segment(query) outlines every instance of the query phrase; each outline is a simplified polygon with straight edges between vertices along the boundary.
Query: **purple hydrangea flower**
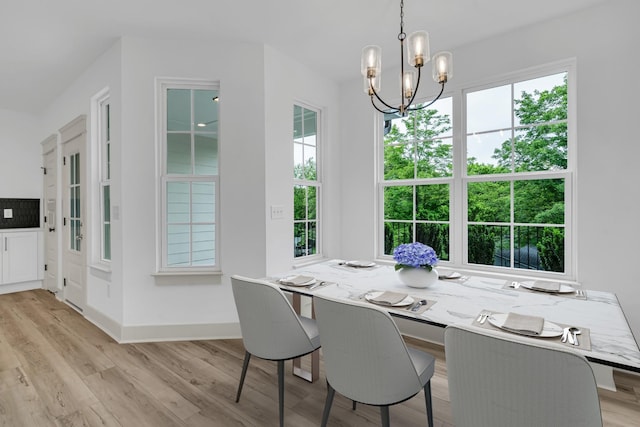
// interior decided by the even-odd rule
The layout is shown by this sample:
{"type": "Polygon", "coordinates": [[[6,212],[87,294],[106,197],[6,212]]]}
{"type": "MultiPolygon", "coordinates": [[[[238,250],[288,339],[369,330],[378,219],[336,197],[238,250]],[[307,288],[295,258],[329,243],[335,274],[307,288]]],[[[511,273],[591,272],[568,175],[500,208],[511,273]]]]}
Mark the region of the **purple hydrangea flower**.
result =
{"type": "Polygon", "coordinates": [[[415,243],[401,244],[395,248],[393,254],[394,259],[397,263],[394,269],[398,270],[404,267],[424,268],[430,271],[439,261],[434,249],[426,245],[419,242],[413,242],[415,243]]]}

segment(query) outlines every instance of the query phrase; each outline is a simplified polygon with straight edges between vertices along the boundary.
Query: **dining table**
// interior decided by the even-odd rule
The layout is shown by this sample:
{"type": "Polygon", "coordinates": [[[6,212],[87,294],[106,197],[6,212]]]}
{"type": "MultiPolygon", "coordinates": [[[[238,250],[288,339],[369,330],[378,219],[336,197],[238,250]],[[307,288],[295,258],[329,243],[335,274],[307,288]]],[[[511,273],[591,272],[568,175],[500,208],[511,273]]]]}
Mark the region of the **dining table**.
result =
{"type": "MultiPolygon", "coordinates": [[[[437,268],[439,278],[434,285],[424,288],[407,287],[400,279],[393,265],[370,261],[333,259],[300,266],[266,278],[294,296],[294,303],[299,309],[301,296],[312,298],[316,295],[380,305],[375,297],[399,296],[401,301],[390,304],[386,300],[382,306],[393,316],[420,329],[420,325],[443,330],[447,325],[464,324],[502,331],[508,336],[514,332],[503,328],[504,318],[510,314],[544,319],[544,336],[525,334],[524,338],[543,345],[559,346],[581,354],[590,362],[600,386],[614,390],[613,369],[640,373],[640,349],[615,293],[581,288],[577,283],[527,279],[523,276],[458,271],[443,267],[437,268]],[[570,334],[568,341],[564,333],[570,326],[579,329],[579,335],[570,334]],[[295,277],[309,279],[307,284],[288,280],[295,277]],[[579,345],[573,343],[574,336],[579,345]]],[[[312,369],[317,369],[317,359],[312,369]]]]}

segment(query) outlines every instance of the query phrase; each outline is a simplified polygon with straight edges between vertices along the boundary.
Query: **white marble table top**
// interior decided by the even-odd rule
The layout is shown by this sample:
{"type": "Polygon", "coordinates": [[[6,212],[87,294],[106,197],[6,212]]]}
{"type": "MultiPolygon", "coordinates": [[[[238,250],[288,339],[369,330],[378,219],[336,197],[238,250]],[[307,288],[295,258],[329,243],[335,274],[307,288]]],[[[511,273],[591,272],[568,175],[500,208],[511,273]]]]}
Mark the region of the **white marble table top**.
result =
{"type": "MultiPolygon", "coordinates": [[[[404,310],[390,310],[390,314],[443,327],[456,323],[471,324],[482,310],[507,313],[513,312],[544,317],[546,320],[590,329],[591,351],[575,349],[591,361],[640,373],[640,351],[615,294],[606,292],[586,290],[587,300],[526,290],[503,289],[504,283],[512,283],[509,278],[466,276],[457,280],[440,280],[434,285],[426,289],[411,288],[401,283],[396,272],[391,265],[377,265],[371,268],[355,268],[346,266],[339,260],[331,260],[298,268],[269,279],[279,278],[293,274],[308,275],[320,280],[334,283],[311,290],[301,287],[287,287],[292,291],[311,296],[315,294],[348,299],[361,299],[364,293],[373,290],[387,290],[407,293],[411,296],[437,301],[434,305],[422,314],[416,315],[404,310]]],[[[441,274],[445,269],[439,269],[441,274]]]]}

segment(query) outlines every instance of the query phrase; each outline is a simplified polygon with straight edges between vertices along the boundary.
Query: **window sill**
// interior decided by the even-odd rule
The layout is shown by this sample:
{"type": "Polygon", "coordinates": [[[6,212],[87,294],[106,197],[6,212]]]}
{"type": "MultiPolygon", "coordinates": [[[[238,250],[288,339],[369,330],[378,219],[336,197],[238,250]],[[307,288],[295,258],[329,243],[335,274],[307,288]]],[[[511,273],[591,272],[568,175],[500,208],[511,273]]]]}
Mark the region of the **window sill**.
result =
{"type": "Polygon", "coordinates": [[[223,275],[222,271],[218,270],[186,270],[168,271],[160,271],[150,274],[154,277],[169,277],[200,276],[221,276],[223,275]]]}

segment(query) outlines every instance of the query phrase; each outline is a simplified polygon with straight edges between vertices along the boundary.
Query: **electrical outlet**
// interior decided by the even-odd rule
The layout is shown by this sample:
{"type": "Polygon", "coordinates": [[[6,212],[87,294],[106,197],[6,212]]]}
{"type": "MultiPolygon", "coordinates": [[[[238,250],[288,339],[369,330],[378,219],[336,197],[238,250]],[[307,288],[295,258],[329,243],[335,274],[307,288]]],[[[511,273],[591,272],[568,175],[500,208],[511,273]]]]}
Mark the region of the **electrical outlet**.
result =
{"type": "Polygon", "coordinates": [[[271,208],[271,219],[282,219],[284,216],[284,206],[280,205],[272,205],[271,208]]]}

